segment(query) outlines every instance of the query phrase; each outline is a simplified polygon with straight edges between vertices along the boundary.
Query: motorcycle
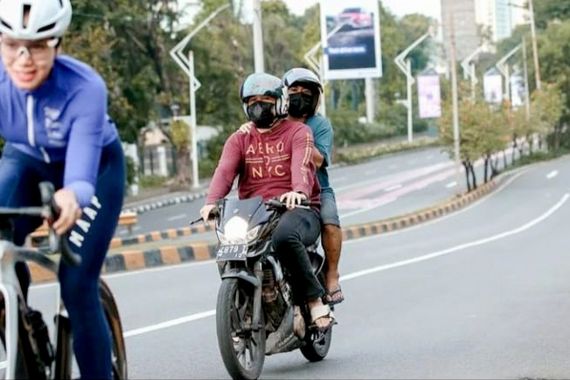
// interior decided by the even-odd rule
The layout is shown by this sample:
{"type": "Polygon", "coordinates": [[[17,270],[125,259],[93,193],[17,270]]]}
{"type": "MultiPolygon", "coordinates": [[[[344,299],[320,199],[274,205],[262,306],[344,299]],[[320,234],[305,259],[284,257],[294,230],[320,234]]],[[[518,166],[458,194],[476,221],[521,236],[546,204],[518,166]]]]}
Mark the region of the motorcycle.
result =
{"type": "MultiPolygon", "coordinates": [[[[280,262],[272,244],[272,235],[286,206],[278,200],[263,201],[261,197],[242,200],[224,199],[217,203],[216,231],[219,242],[216,258],[222,282],[219,289],[216,308],[216,325],[219,349],[226,369],[233,379],[256,379],[260,376],[266,356],[298,349],[308,361],[316,362],[325,358],[329,350],[332,338],[332,325],[323,331],[312,327],[310,313],[306,305],[295,305],[292,294],[290,276],[280,262]]],[[[323,276],[321,272],[324,262],[324,255],[318,248],[317,242],[307,249],[314,272],[323,284],[323,276]]]]}

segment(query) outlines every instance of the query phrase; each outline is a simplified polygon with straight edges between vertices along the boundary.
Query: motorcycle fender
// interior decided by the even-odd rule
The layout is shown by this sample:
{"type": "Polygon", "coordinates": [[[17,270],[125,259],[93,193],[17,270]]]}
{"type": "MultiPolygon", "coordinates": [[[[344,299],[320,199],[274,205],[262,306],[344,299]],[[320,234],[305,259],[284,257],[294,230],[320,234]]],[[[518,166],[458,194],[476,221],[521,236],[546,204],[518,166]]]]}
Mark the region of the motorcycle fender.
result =
{"type": "Polygon", "coordinates": [[[223,279],[232,278],[236,278],[247,282],[251,284],[256,287],[260,287],[261,283],[257,277],[251,273],[248,272],[244,270],[229,270],[231,271],[225,272],[221,277],[223,281],[223,279]]]}

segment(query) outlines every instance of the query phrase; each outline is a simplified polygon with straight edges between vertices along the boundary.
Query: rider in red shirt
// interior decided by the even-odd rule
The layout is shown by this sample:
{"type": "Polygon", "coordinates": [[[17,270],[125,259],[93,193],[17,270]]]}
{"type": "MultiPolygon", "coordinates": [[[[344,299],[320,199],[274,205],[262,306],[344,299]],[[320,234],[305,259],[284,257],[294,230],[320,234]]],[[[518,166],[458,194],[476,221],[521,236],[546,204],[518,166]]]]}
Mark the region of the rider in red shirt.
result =
{"type": "Polygon", "coordinates": [[[200,212],[206,222],[216,201],[226,196],[237,176],[239,199],[261,196],[265,199],[278,198],[287,205],[288,210],[282,216],[273,234],[272,241],[281,261],[295,279],[293,287],[293,293],[297,304],[306,303],[311,311],[312,321],[318,328],[326,328],[334,321],[333,316],[328,305],[323,305],[322,298],[325,292],[312,270],[306,247],[316,241],[320,232],[320,223],[319,208],[320,191],[312,160],[313,138],[310,129],[302,123],[284,119],[287,115],[287,95],[280,79],[266,73],[257,73],[249,76],[242,86],[240,94],[247,117],[255,125],[250,134],[236,132],[226,141],[223,152],[211,183],[205,205],[200,212]],[[311,202],[311,209],[294,207],[308,198],[311,202]]]}

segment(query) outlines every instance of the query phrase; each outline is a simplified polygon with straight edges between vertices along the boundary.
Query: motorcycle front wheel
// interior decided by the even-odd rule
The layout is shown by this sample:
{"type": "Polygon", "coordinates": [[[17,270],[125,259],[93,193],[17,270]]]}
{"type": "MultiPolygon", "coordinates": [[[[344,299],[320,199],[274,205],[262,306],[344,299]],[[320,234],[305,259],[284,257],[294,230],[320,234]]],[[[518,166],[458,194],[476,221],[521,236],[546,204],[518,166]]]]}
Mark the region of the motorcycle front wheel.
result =
{"type": "MultiPolygon", "coordinates": [[[[260,375],[263,367],[265,356],[265,332],[262,327],[255,331],[252,326],[253,316],[254,286],[234,278],[223,279],[219,290],[216,309],[216,325],[219,349],[225,366],[232,379],[244,379],[248,380],[257,379],[260,375]]],[[[261,324],[263,327],[263,315],[261,315],[261,324]]]]}

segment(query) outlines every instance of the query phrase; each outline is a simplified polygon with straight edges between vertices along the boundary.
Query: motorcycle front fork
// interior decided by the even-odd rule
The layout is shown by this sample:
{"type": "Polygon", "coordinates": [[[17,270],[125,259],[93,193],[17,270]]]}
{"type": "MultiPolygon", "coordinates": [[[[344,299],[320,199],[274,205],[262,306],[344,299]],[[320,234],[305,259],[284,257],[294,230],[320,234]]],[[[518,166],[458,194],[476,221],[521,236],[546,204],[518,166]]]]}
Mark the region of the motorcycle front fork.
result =
{"type": "Polygon", "coordinates": [[[253,310],[253,320],[252,327],[254,331],[258,331],[264,327],[261,323],[261,317],[262,309],[261,305],[262,295],[263,270],[261,261],[257,261],[254,266],[254,274],[257,278],[259,282],[259,286],[256,286],[254,291],[253,310]]]}

